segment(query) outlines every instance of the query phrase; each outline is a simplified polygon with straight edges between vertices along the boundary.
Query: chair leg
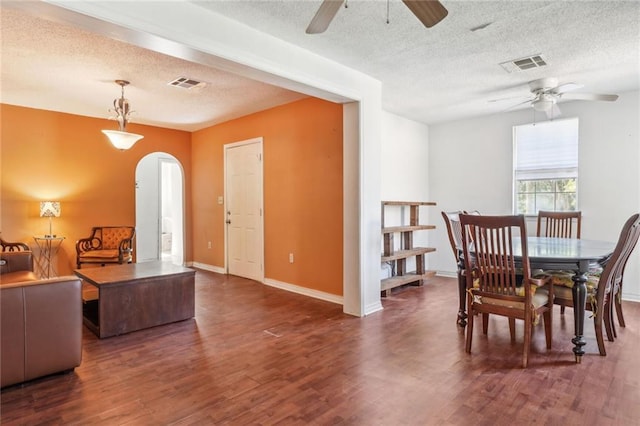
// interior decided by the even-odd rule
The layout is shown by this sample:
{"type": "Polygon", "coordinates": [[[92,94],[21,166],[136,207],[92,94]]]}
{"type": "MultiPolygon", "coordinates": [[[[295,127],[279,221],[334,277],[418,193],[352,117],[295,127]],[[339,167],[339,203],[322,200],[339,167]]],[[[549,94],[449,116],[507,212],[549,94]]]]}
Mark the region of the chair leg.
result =
{"type": "Polygon", "coordinates": [[[515,332],[515,318],[511,318],[511,317],[507,320],[509,320],[509,328],[511,341],[512,343],[515,342],[515,337],[516,339],[515,332]]]}
{"type": "Polygon", "coordinates": [[[594,325],[596,338],[600,355],[602,356],[606,356],[606,352],[603,335],[602,329],[603,315],[600,313],[594,316],[594,325]]]}
{"type": "Polygon", "coordinates": [[[564,315],[565,311],[565,305],[561,305],[560,308],[561,315],[564,315]]]}
{"type": "Polygon", "coordinates": [[[528,364],[528,359],[530,348],[532,329],[532,320],[530,315],[525,315],[524,323],[524,345],[522,363],[523,368],[526,368],[528,364]]]}
{"type": "Polygon", "coordinates": [[[467,353],[471,353],[471,348],[473,333],[474,320],[474,316],[471,305],[471,301],[469,301],[468,305],[468,312],[470,312],[467,319],[468,319],[466,329],[466,342],[465,349],[467,353]]]}
{"type": "Polygon", "coordinates": [[[615,326],[613,320],[613,306],[610,300],[607,300],[604,304],[604,312],[602,313],[607,337],[607,341],[613,342],[615,337],[617,337],[617,334],[615,330],[615,326]]]}
{"type": "Polygon", "coordinates": [[[614,300],[615,308],[619,324],[622,327],[626,327],[626,326],[623,315],[621,301],[619,297],[619,293],[614,296],[614,300]]]}
{"type": "Polygon", "coordinates": [[[552,345],[552,308],[548,309],[545,313],[544,311],[543,318],[545,332],[546,346],[547,349],[551,349],[552,345]]]}
{"type": "Polygon", "coordinates": [[[483,334],[486,335],[488,334],[488,330],[489,314],[487,313],[483,313],[482,316],[482,324],[483,334]]]}

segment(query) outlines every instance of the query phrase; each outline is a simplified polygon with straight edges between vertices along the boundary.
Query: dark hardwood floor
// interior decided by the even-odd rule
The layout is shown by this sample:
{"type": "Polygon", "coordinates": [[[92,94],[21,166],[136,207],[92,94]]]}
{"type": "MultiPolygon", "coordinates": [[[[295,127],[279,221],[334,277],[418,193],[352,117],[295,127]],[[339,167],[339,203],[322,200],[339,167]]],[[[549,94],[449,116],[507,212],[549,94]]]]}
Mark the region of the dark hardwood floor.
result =
{"type": "Polygon", "coordinates": [[[82,366],[70,373],[50,377],[2,390],[0,420],[3,425],[75,424],[136,425],[273,425],[457,425],[461,424],[490,425],[538,424],[553,425],[640,425],[640,304],[624,302],[627,328],[618,328],[618,340],[607,344],[607,357],[599,357],[591,319],[586,320],[587,353],[580,364],[575,364],[570,341],[573,331],[572,312],[569,308],[564,316],[554,309],[553,350],[545,350],[543,326],[536,327],[528,369],[521,369],[522,323],[515,344],[510,343],[507,320],[492,316],[487,338],[477,326],[471,355],[464,353],[464,337],[455,324],[458,303],[455,279],[435,278],[422,287],[400,288],[383,301],[384,310],[361,319],[344,315],[340,306],[275,289],[244,279],[200,271],[196,275],[196,319],[100,340],[85,328],[82,366]]]}

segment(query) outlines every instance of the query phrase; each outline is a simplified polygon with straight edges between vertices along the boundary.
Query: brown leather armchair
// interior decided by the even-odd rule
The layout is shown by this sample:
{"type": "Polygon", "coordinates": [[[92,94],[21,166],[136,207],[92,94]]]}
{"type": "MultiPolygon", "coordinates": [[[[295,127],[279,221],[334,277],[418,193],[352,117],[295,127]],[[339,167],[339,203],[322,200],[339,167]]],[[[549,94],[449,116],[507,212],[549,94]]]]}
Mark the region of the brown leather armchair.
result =
{"type": "Polygon", "coordinates": [[[91,236],[81,239],[76,242],[77,261],[77,268],[80,269],[82,264],[99,264],[103,266],[108,263],[122,264],[125,263],[131,263],[133,259],[133,241],[135,234],[135,227],[131,226],[104,226],[100,227],[93,227],[91,236]]]}

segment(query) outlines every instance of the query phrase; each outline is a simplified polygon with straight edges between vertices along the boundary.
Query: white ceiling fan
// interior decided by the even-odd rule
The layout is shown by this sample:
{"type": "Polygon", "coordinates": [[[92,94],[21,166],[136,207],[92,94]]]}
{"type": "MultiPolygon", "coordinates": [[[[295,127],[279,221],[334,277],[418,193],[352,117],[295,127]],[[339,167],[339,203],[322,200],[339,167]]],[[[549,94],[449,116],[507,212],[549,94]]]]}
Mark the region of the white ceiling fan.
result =
{"type": "MultiPolygon", "coordinates": [[[[558,79],[554,77],[550,77],[532,81],[528,83],[531,93],[528,99],[513,106],[506,110],[510,110],[518,106],[529,103],[537,111],[545,112],[548,118],[553,118],[560,115],[560,110],[557,104],[560,99],[596,101],[614,101],[618,99],[618,95],[610,94],[574,93],[568,93],[585,86],[574,83],[565,83],[558,86],[558,79]]],[[[497,99],[489,102],[495,102],[503,99],[497,99]]]]}
{"type": "MultiPolygon", "coordinates": [[[[437,0],[402,0],[403,2],[420,21],[428,28],[432,27],[446,17],[448,13],[447,9],[437,0]]],[[[306,30],[306,34],[314,34],[323,33],[328,27],[340,8],[344,3],[347,7],[346,0],[324,0],[315,14],[306,30]]]]}

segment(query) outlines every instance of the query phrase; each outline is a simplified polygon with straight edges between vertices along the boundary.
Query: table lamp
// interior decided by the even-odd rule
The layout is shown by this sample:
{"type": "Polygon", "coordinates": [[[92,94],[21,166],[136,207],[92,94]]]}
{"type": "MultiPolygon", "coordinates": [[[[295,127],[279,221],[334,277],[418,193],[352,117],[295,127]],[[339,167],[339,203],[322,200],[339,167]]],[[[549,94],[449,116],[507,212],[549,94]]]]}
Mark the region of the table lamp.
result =
{"type": "Polygon", "coordinates": [[[57,235],[52,234],[52,217],[60,217],[61,209],[60,202],[54,201],[41,201],[40,204],[40,217],[49,217],[49,234],[45,235],[46,238],[53,238],[57,235]]]}

